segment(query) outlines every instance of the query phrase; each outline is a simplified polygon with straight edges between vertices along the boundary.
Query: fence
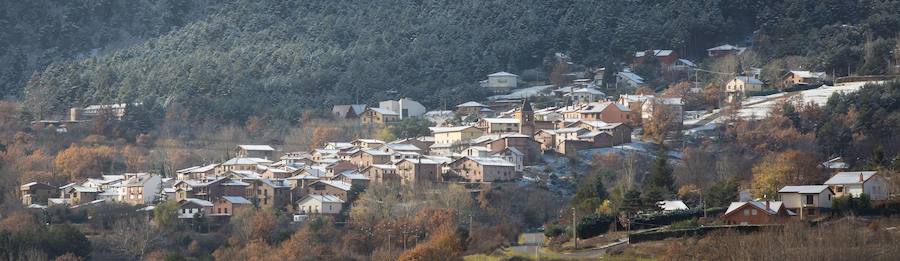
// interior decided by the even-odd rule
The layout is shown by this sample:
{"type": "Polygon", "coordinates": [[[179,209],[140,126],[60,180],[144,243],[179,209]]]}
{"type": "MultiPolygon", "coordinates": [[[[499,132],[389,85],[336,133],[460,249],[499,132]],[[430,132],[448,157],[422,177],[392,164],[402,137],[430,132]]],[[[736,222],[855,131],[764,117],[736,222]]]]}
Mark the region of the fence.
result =
{"type": "Polygon", "coordinates": [[[628,235],[628,243],[637,243],[641,242],[662,240],[668,238],[676,238],[703,235],[705,235],[713,231],[724,229],[729,229],[738,231],[744,233],[755,232],[765,228],[780,228],[782,225],[731,225],[727,226],[707,226],[691,229],[687,229],[664,231],[659,231],[636,233],[628,235]]]}

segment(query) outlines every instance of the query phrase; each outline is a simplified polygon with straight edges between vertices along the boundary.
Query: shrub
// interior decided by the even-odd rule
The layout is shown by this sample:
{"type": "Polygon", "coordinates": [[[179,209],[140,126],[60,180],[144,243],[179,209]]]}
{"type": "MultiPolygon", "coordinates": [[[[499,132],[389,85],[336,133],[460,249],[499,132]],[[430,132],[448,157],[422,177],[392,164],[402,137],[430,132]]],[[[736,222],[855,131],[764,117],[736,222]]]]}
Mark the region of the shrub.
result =
{"type": "Polygon", "coordinates": [[[582,239],[587,238],[593,237],[607,232],[610,226],[615,219],[613,216],[606,215],[600,214],[590,214],[592,215],[583,216],[579,222],[577,226],[577,236],[582,239]]]}

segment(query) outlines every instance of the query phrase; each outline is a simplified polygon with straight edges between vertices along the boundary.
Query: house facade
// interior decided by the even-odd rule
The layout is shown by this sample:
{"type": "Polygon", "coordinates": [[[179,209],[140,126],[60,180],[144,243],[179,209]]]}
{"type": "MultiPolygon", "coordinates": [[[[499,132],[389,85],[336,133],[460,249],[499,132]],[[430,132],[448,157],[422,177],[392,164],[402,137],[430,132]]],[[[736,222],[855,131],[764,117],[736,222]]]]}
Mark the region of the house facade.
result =
{"type": "Polygon", "coordinates": [[[829,213],[832,206],[832,202],[834,194],[828,185],[807,185],[803,186],[786,186],[780,189],[778,193],[786,209],[798,214],[798,217],[802,220],[823,215],[829,213]]]}
{"type": "Polygon", "coordinates": [[[450,168],[458,177],[470,182],[478,183],[483,182],[487,182],[508,181],[517,178],[517,174],[515,170],[515,164],[498,157],[463,157],[454,161],[449,164],[450,168]]]}
{"type": "Polygon", "coordinates": [[[830,187],[836,197],[841,197],[847,195],[854,197],[860,197],[860,195],[865,194],[869,196],[871,200],[879,201],[888,199],[890,194],[890,187],[887,180],[875,171],[859,171],[855,172],[840,172],[836,174],[824,183],[830,187]]]}
{"type": "Polygon", "coordinates": [[[787,222],[792,218],[793,213],[786,209],[781,201],[749,201],[745,202],[732,202],[726,212],[719,217],[727,224],[734,225],[750,225],[773,224],[778,224],[787,222]]]}

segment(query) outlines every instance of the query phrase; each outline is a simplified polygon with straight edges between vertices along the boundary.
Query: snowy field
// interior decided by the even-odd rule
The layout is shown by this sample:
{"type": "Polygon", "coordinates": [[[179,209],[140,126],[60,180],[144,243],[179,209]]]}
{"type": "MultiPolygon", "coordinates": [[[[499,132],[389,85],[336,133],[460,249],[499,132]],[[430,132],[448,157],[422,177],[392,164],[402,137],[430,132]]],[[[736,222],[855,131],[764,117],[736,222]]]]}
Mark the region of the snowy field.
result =
{"type": "Polygon", "coordinates": [[[799,92],[779,93],[767,96],[751,97],[742,102],[742,108],[739,113],[741,117],[749,119],[758,119],[768,117],[773,108],[778,102],[787,99],[785,98],[796,99],[800,102],[805,103],[812,102],[820,106],[824,106],[831,95],[838,93],[847,93],[856,91],[869,82],[852,82],[854,83],[839,84],[835,86],[822,86],[818,88],[800,91],[799,92]]]}

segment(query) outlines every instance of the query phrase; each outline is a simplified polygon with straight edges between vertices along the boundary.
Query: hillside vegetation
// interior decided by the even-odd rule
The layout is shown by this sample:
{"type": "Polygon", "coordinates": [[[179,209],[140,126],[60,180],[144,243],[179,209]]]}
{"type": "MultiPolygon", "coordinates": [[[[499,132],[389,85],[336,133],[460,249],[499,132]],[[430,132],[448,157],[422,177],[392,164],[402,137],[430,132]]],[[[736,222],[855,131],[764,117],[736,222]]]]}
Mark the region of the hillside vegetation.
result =
{"type": "Polygon", "coordinates": [[[803,55],[805,68],[873,73],[885,72],[884,58],[895,44],[893,38],[900,27],[900,1],[874,0],[852,1],[837,0],[821,1],[732,1],[710,0],[684,1],[490,1],[474,0],[452,1],[233,1],[214,9],[210,15],[157,38],[107,54],[52,63],[27,83],[28,108],[38,117],[62,113],[68,106],[96,103],[148,101],[169,105],[179,103],[194,117],[238,122],[259,114],[284,119],[297,119],[304,110],[342,103],[367,103],[400,96],[415,98],[432,108],[450,107],[459,102],[485,97],[476,84],[486,74],[503,70],[523,74],[523,78],[546,78],[547,57],[556,52],[568,53],[579,65],[608,66],[628,61],[634,50],[673,49],[688,57],[705,57],[705,49],[723,43],[751,43],[763,59],[803,55]],[[863,51],[868,38],[871,48],[863,51]]]}

